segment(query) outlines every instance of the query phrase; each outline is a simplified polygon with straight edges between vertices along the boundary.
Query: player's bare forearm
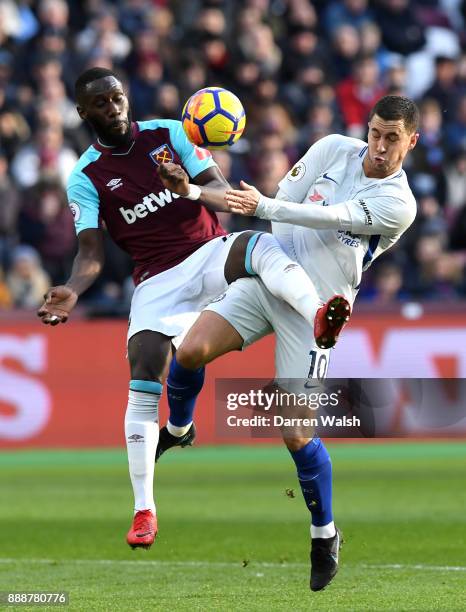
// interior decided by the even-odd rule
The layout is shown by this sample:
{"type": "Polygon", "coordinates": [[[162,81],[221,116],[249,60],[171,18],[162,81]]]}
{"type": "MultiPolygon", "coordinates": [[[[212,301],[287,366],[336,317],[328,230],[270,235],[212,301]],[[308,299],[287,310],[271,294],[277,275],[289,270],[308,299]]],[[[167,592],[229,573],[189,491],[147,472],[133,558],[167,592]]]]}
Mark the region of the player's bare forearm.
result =
{"type": "MultiPolygon", "coordinates": [[[[198,199],[209,208],[217,212],[230,212],[225,201],[225,191],[231,187],[216,166],[207,169],[196,176],[191,183],[198,186],[201,190],[198,199]]],[[[173,192],[184,197],[189,196],[190,192],[190,180],[188,175],[180,165],[169,162],[160,165],[158,169],[158,174],[164,185],[173,192]]]]}
{"type": "Polygon", "coordinates": [[[200,200],[209,208],[217,212],[230,212],[225,199],[225,195],[230,186],[226,181],[224,182],[213,181],[205,185],[200,186],[201,190],[200,200]]]}
{"type": "Polygon", "coordinates": [[[71,275],[65,285],[79,296],[87,290],[95,281],[101,273],[103,266],[103,259],[101,259],[92,254],[84,254],[78,253],[74,261],[71,275]]]}
{"type": "Polygon", "coordinates": [[[44,296],[44,302],[37,313],[44,324],[56,325],[60,323],[65,323],[76,304],[79,296],[92,285],[102,270],[104,261],[103,242],[100,229],[88,229],[79,234],[79,249],[74,261],[70,278],[65,285],[50,288],[44,296]]]}

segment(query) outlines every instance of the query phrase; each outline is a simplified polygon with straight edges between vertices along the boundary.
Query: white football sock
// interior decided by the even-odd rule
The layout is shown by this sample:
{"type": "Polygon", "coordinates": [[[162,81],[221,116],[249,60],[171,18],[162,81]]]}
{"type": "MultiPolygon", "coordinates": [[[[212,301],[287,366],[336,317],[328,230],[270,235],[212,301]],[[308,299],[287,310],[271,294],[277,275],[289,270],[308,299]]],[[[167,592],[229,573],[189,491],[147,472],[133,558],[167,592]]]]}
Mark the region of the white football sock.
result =
{"type": "Polygon", "coordinates": [[[192,425],[192,421],[190,421],[187,425],[183,426],[176,426],[174,425],[168,420],[166,425],[168,432],[172,435],[176,437],[181,437],[185,435],[188,431],[192,425]]]}
{"type": "Polygon", "coordinates": [[[281,248],[277,240],[271,234],[263,233],[258,239],[252,251],[252,255],[250,259],[252,270],[260,276],[267,289],[276,297],[285,301],[307,320],[313,328],[316,311],[321,303],[320,299],[310,278],[299,264],[288,257],[281,248]]]}
{"type": "Polygon", "coordinates": [[[130,476],[135,500],[135,512],[146,509],[150,509],[155,513],[155,505],[153,489],[153,482],[156,450],[159,436],[158,417],[158,405],[160,398],[159,394],[136,391],[130,390],[125,418],[125,432],[130,476]]]}
{"type": "Polygon", "coordinates": [[[332,521],[326,525],[322,526],[315,526],[311,524],[311,538],[330,538],[334,537],[336,533],[336,529],[333,521],[332,521]]]}

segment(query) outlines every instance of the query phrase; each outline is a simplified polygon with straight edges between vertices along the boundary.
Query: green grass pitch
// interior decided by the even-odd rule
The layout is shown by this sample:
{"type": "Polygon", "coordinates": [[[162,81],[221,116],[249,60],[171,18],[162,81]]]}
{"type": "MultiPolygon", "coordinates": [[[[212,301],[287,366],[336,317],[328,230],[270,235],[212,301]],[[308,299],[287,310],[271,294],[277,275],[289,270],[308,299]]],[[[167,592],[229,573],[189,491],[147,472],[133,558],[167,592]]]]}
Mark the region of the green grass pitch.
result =
{"type": "Polygon", "coordinates": [[[70,591],[70,605],[64,609],[89,611],[102,610],[237,610],[392,611],[466,610],[466,443],[433,443],[329,444],[334,466],[335,516],[347,542],[343,545],[341,570],[330,587],[321,593],[311,593],[308,588],[309,520],[288,454],[282,447],[203,447],[171,451],[162,458],[155,471],[160,534],[150,551],[131,551],[124,542],[131,515],[131,497],[124,450],[3,452],[0,456],[0,591],[70,591]],[[285,489],[294,489],[295,498],[288,496],[285,489]]]}

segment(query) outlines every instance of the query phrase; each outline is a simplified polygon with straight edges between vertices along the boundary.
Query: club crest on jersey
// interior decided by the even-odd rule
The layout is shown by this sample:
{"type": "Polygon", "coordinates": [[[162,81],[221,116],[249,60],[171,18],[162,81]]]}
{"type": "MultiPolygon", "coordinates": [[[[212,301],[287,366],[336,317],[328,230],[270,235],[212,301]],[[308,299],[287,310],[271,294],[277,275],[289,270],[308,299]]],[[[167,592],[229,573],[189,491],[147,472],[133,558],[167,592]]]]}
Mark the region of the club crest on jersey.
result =
{"type": "Polygon", "coordinates": [[[168,144],[163,144],[149,153],[149,155],[152,160],[156,165],[160,165],[160,164],[169,162],[173,162],[174,158],[174,155],[168,144]]]}

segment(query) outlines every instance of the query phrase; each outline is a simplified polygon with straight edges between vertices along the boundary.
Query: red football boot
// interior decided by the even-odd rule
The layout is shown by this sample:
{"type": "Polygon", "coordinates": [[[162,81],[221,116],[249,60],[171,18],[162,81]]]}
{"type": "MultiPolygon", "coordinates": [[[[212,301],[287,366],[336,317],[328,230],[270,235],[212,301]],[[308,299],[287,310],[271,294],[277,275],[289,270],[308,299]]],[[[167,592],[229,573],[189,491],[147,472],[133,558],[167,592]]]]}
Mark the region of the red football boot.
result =
{"type": "Polygon", "coordinates": [[[351,312],[351,308],[346,298],[340,295],[336,295],[330,299],[321,307],[317,311],[314,322],[314,334],[316,342],[319,348],[325,349],[332,348],[336,343],[342,329],[350,317],[351,312]]]}
{"type": "Polygon", "coordinates": [[[148,549],[153,543],[157,534],[157,521],[156,517],[150,509],[138,511],[133,518],[133,523],[127,535],[127,542],[133,549],[138,547],[148,549]]]}

